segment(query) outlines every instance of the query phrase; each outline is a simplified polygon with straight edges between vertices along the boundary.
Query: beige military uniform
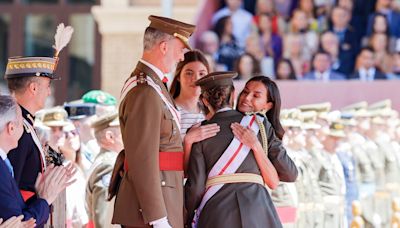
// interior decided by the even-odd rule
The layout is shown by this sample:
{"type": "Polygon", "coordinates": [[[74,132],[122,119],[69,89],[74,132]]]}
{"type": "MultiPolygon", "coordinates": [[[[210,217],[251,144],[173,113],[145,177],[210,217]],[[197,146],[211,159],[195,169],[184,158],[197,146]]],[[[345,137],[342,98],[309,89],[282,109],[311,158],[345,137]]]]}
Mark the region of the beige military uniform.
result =
{"type": "Polygon", "coordinates": [[[336,154],[329,154],[326,151],[326,156],[324,156],[324,160],[323,164],[319,173],[319,182],[323,196],[323,200],[325,208],[324,215],[324,227],[331,228],[344,227],[345,221],[345,213],[344,209],[345,205],[345,182],[344,177],[343,170],[338,159],[336,154]]]}
{"type": "MultiPolygon", "coordinates": [[[[157,93],[151,86],[146,83],[142,83],[133,88],[126,96],[121,103],[119,111],[120,123],[126,158],[125,161],[128,168],[123,177],[116,198],[112,223],[130,226],[145,227],[151,222],[161,218],[166,217],[172,227],[177,228],[183,227],[184,222],[183,213],[183,171],[160,171],[159,156],[160,151],[174,153],[183,151],[182,142],[180,136],[179,128],[173,119],[173,115],[157,93]]],[[[161,88],[162,92],[173,105],[173,101],[158,75],[146,65],[141,62],[139,62],[131,76],[144,76],[149,77],[161,88]]]]}
{"type": "Polygon", "coordinates": [[[90,222],[91,220],[96,227],[111,227],[111,216],[107,213],[111,212],[109,208],[115,205],[107,200],[108,196],[108,189],[110,181],[111,176],[115,162],[118,153],[113,151],[108,151],[101,149],[99,154],[95,159],[94,163],[90,170],[90,176],[89,176],[86,188],[86,200],[88,213],[90,222]]]}

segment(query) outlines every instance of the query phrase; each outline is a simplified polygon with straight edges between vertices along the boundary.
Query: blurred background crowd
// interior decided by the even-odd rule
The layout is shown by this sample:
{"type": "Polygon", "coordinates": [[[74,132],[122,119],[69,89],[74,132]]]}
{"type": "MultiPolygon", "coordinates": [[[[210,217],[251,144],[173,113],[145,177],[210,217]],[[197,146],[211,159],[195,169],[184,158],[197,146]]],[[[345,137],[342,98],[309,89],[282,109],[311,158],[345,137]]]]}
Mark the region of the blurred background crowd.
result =
{"type": "Polygon", "coordinates": [[[400,28],[398,24],[400,20],[399,7],[399,2],[390,0],[365,1],[351,0],[286,0],[227,0],[220,3],[221,8],[213,14],[210,29],[199,35],[198,47],[214,62],[214,69],[223,70],[236,70],[239,74],[241,79],[247,79],[256,74],[269,75],[279,80],[336,80],[357,79],[367,81],[378,79],[398,79],[400,68],[400,43],[398,39],[400,35],[400,28]]]}

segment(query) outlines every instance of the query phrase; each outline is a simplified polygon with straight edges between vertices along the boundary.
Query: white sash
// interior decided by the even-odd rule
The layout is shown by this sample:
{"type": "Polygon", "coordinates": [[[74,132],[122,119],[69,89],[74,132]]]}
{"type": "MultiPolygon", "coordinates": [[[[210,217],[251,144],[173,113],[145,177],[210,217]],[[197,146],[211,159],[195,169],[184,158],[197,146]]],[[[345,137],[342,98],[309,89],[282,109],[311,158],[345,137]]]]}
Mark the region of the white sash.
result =
{"type": "MultiPolygon", "coordinates": [[[[232,174],[236,172],[247,156],[251,148],[243,144],[235,137],[230,144],[218,160],[209,173],[208,178],[211,178],[219,175],[226,174],[232,174]]],[[[192,222],[192,227],[197,228],[197,224],[202,210],[205,205],[208,201],[214,195],[222,188],[224,184],[217,184],[219,185],[214,185],[208,188],[205,193],[200,204],[200,205],[196,211],[194,218],[192,222]]],[[[264,118],[256,115],[251,116],[244,116],[240,123],[243,126],[249,126],[255,133],[257,135],[259,131],[259,127],[256,122],[254,118],[258,118],[262,123],[264,118]]]]}
{"type": "Polygon", "coordinates": [[[45,171],[46,169],[47,164],[46,163],[45,154],[43,148],[37,135],[34,128],[33,127],[27,120],[23,119],[24,123],[25,126],[30,129],[30,134],[36,146],[39,150],[40,151],[40,155],[42,162],[41,166],[41,170],[45,171]]]}
{"type": "MultiPolygon", "coordinates": [[[[175,122],[179,130],[180,128],[180,115],[179,111],[175,108],[173,104],[171,104],[163,93],[159,85],[157,85],[148,75],[144,80],[146,81],[148,85],[155,89],[157,93],[166,105],[167,105],[168,109],[172,115],[175,122]]],[[[124,85],[122,90],[121,91],[120,101],[122,102],[127,94],[130,90],[137,86],[137,80],[138,82],[137,76],[133,76],[128,79],[124,85]]]]}

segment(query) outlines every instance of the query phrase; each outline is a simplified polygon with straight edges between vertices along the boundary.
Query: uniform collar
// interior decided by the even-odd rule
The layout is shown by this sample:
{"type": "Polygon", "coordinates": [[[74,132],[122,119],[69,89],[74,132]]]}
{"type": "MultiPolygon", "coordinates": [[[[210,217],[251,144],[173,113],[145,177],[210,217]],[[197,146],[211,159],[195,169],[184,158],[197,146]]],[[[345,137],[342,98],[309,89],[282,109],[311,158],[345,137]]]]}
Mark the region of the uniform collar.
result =
{"type": "Polygon", "coordinates": [[[7,159],[7,154],[5,152],[1,147],[0,149],[0,156],[2,159],[3,160],[7,159]]]}
{"type": "Polygon", "coordinates": [[[156,74],[159,78],[161,81],[164,77],[164,75],[162,71],[158,68],[152,64],[142,59],[139,60],[139,61],[148,67],[156,73],[156,74]]]}
{"type": "Polygon", "coordinates": [[[213,117],[210,120],[210,121],[218,119],[219,119],[223,118],[221,119],[232,117],[230,116],[242,115],[241,113],[235,110],[227,110],[229,111],[219,112],[215,113],[213,117]]]}
{"type": "Polygon", "coordinates": [[[22,115],[24,119],[28,121],[32,126],[34,123],[35,116],[33,115],[27,110],[22,106],[20,105],[22,111],[22,115]]]}

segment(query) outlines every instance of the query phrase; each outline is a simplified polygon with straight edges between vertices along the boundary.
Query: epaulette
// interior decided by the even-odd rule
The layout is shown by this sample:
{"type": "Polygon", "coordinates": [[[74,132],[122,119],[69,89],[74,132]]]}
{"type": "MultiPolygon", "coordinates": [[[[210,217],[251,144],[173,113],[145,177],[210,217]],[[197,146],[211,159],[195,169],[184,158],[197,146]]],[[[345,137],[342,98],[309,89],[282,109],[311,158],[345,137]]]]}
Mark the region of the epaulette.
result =
{"type": "Polygon", "coordinates": [[[140,72],[138,76],[137,74],[137,84],[147,84],[147,76],[144,72],[140,72]]]}

